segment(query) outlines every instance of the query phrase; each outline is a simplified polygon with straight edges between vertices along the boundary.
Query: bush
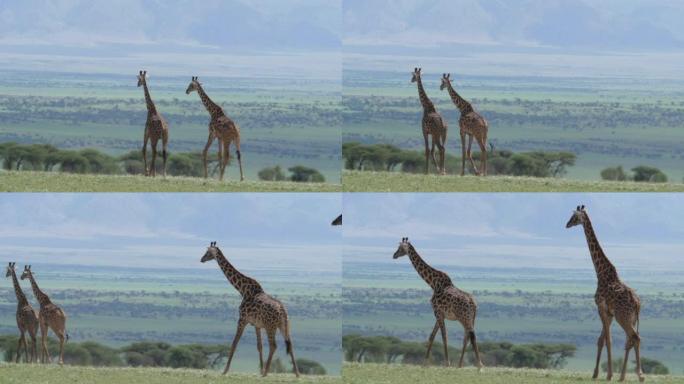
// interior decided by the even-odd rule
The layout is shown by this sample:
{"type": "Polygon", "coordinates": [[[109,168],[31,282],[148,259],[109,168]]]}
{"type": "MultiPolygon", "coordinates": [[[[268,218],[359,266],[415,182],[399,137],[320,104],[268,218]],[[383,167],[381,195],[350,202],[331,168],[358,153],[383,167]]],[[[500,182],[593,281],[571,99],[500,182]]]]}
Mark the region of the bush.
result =
{"type": "Polygon", "coordinates": [[[312,182],[316,183],[321,182],[325,182],[325,178],[318,170],[298,165],[288,169],[292,174],[289,179],[294,182],[312,182]]]}
{"type": "Polygon", "coordinates": [[[300,373],[306,375],[326,375],[327,373],[324,367],[319,363],[315,361],[301,358],[296,360],[298,368],[300,373]]]}
{"type": "Polygon", "coordinates": [[[264,168],[258,172],[258,176],[260,180],[269,181],[282,181],[287,178],[278,164],[277,166],[264,168]]]}
{"type": "Polygon", "coordinates": [[[661,171],[658,168],[646,166],[638,166],[631,169],[634,174],[633,179],[637,182],[647,182],[662,183],[667,182],[667,176],[661,171]]]}
{"type": "Polygon", "coordinates": [[[612,181],[626,181],[628,178],[627,174],[624,171],[622,166],[618,166],[616,167],[611,167],[603,169],[600,174],[603,180],[612,181]]]}

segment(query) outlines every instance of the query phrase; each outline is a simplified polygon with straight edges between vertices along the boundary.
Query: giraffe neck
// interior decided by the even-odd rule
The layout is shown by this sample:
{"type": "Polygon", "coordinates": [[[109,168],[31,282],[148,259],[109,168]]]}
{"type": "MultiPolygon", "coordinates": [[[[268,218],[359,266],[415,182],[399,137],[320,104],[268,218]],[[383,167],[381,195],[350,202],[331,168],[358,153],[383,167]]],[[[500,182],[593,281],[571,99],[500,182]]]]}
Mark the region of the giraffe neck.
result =
{"type": "Polygon", "coordinates": [[[583,224],[585,235],[590,253],[595,269],[599,283],[610,283],[619,280],[616,269],[606,256],[603,251],[599,243],[588,215],[587,215],[583,224]]]}
{"type": "Polygon", "coordinates": [[[462,114],[466,114],[472,112],[473,108],[471,104],[460,96],[454,89],[450,82],[447,82],[447,89],[452,101],[456,106],[462,114]]]}
{"type": "Polygon", "coordinates": [[[244,298],[253,296],[264,291],[260,285],[256,280],[245,275],[238,271],[225,257],[219,249],[216,259],[221,269],[228,280],[241,295],[244,298]]]}
{"type": "Polygon", "coordinates": [[[147,82],[143,82],[144,93],[147,107],[149,113],[155,114],[156,112],[156,107],[150,95],[148,87],[146,83],[147,82]]]}
{"type": "Polygon", "coordinates": [[[46,305],[51,304],[51,300],[49,298],[45,293],[41,291],[36,282],[32,274],[29,274],[29,278],[34,294],[40,305],[42,307],[46,305]]]}
{"type": "Polygon", "coordinates": [[[23,307],[29,304],[16,276],[16,274],[14,270],[12,270],[12,278],[15,292],[17,299],[18,305],[19,307],[23,307]]]}
{"type": "Polygon", "coordinates": [[[446,274],[432,267],[425,262],[417,252],[413,246],[409,243],[409,257],[414,267],[414,268],[421,277],[434,291],[444,287],[446,285],[451,285],[451,280],[446,274]]]}
{"type": "Polygon", "coordinates": [[[203,89],[201,85],[198,85],[197,90],[201,100],[207,110],[212,117],[217,117],[223,115],[223,111],[217,104],[212,101],[203,89]]]}
{"type": "Polygon", "coordinates": [[[422,83],[422,79],[418,76],[417,82],[418,92],[420,100],[421,103],[424,109],[424,113],[429,113],[436,112],[434,105],[427,95],[425,91],[422,83]]]}

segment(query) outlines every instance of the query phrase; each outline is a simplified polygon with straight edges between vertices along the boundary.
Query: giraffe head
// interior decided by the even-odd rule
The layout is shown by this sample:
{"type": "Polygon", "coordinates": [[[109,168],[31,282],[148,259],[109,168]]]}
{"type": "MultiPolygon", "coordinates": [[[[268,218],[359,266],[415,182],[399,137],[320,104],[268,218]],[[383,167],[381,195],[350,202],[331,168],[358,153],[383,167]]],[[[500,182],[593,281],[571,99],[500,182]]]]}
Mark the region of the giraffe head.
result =
{"type": "Polygon", "coordinates": [[[416,67],[415,69],[414,67],[414,73],[413,71],[411,82],[416,82],[421,79],[421,74],[422,68],[420,68],[416,67]]]}
{"type": "Polygon", "coordinates": [[[141,70],[137,76],[138,82],[137,86],[140,87],[146,84],[146,75],[147,71],[143,71],[141,70]]]}
{"type": "Polygon", "coordinates": [[[409,242],[408,237],[404,237],[399,244],[399,245],[393,256],[394,259],[407,255],[409,252],[410,243],[409,242]]]}
{"type": "Polygon", "coordinates": [[[186,94],[189,94],[194,91],[198,91],[200,84],[197,76],[193,76],[191,81],[186,90],[186,94]]]}
{"type": "Polygon", "coordinates": [[[208,247],[206,252],[202,258],[200,262],[204,263],[211,260],[214,260],[220,252],[217,246],[215,241],[211,242],[209,247],[208,247]]]}
{"type": "Polygon", "coordinates": [[[441,81],[440,90],[442,91],[447,88],[450,84],[451,79],[450,78],[450,74],[444,73],[441,79],[441,81]]]}
{"type": "Polygon", "coordinates": [[[31,266],[30,265],[26,265],[28,266],[25,266],[24,270],[20,278],[21,280],[25,280],[27,278],[33,277],[32,276],[31,266]]]}
{"type": "Polygon", "coordinates": [[[12,274],[15,268],[15,262],[9,262],[6,272],[6,277],[8,277],[12,276],[12,274]]]}
{"type": "Polygon", "coordinates": [[[566,225],[566,228],[570,228],[574,226],[584,224],[584,223],[587,219],[587,215],[584,204],[583,206],[577,206],[576,210],[575,210],[566,225]]]}

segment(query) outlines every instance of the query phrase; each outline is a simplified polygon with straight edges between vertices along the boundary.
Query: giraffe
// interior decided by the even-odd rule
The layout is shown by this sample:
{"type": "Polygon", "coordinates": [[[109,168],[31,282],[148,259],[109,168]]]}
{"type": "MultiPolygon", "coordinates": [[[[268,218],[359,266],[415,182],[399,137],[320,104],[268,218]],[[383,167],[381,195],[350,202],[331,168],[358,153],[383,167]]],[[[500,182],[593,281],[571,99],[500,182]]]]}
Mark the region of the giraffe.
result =
{"type": "Polygon", "coordinates": [[[21,276],[21,280],[28,278],[31,284],[34,294],[40,305],[39,318],[42,345],[41,354],[41,363],[47,362],[51,363],[52,360],[47,347],[47,338],[49,329],[52,329],[59,339],[60,343],[60,351],[59,364],[63,366],[64,344],[70,338],[66,332],[66,323],[67,317],[64,311],[58,306],[51,302],[50,298],[39,288],[32,273],[31,266],[26,266],[21,276]]]}
{"type": "Polygon", "coordinates": [[[20,334],[17,346],[17,353],[15,363],[19,362],[21,354],[21,347],[24,346],[25,360],[27,363],[35,361],[37,356],[36,344],[36,340],[39,324],[38,313],[32,307],[28,301],[20,285],[16,275],[15,268],[16,263],[10,262],[7,268],[6,277],[11,277],[13,282],[16,298],[17,296],[17,309],[16,316],[17,324],[20,334]],[[31,339],[31,354],[29,357],[29,352],[25,334],[27,331],[31,339]]]}
{"type": "Polygon", "coordinates": [[[273,356],[277,347],[275,336],[279,329],[285,340],[286,350],[290,355],[295,375],[299,378],[299,373],[294,353],[290,332],[288,315],[285,306],[278,300],[268,295],[256,280],[241,273],[226,259],[221,250],[217,247],[216,242],[211,242],[200,262],[204,263],[211,260],[216,260],[219,266],[228,280],[240,294],[243,298],[239,310],[239,317],[237,329],[229,354],[227,363],[223,372],[224,376],[228,372],[233,356],[245,327],[250,324],[255,327],[261,374],[267,376],[273,356]],[[269,344],[269,354],[265,366],[263,362],[261,328],[265,329],[269,344]]]}
{"type": "Polygon", "coordinates": [[[612,379],[612,345],[610,329],[614,317],[626,334],[625,352],[619,381],[624,381],[626,373],[626,367],[630,349],[634,348],[636,359],[636,373],[640,382],[645,380],[641,369],[639,325],[640,299],[634,290],[621,281],[614,266],[605,255],[599,243],[584,205],[578,206],[567,223],[566,228],[582,225],[598,281],[595,299],[602,325],[602,330],[597,342],[597,357],[593,378],[597,379],[599,372],[599,367],[603,346],[606,345],[608,362],[607,373],[607,381],[612,379]]]}
{"type": "Polygon", "coordinates": [[[442,91],[446,88],[453,102],[460,112],[460,116],[459,123],[462,148],[462,162],[461,177],[465,172],[465,159],[468,158],[476,174],[486,176],[487,174],[487,150],[486,145],[487,141],[488,125],[487,121],[481,115],[477,113],[469,102],[464,99],[456,92],[451,84],[450,74],[443,74],[440,89],[442,91]],[[481,151],[481,159],[480,164],[482,172],[479,172],[474,163],[471,153],[471,149],[473,137],[476,139],[481,151]],[[468,145],[466,151],[465,141],[467,135],[468,139],[468,145]]]}
{"type": "Polygon", "coordinates": [[[157,143],[161,137],[162,142],[162,154],[163,164],[162,175],[166,177],[166,163],[168,155],[167,149],[168,141],[168,125],[166,121],[157,110],[155,104],[151,98],[147,84],[147,80],[146,71],[141,70],[138,75],[138,87],[143,87],[146,104],[148,111],[144,134],[144,139],[142,151],[146,176],[150,176],[154,177],[156,173],[155,163],[157,154],[157,143]],[[146,152],[149,139],[152,152],[152,159],[149,170],[147,164],[147,159],[146,152]]]}
{"type": "Polygon", "coordinates": [[[447,136],[447,123],[437,111],[434,105],[427,95],[422,84],[421,74],[422,68],[415,68],[413,74],[411,82],[417,82],[418,93],[420,101],[423,107],[422,127],[422,131],[424,139],[425,151],[425,173],[428,174],[429,162],[430,156],[435,166],[442,175],[446,174],[445,163],[445,148],[447,136]],[[435,144],[438,148],[440,156],[440,164],[438,165],[434,154],[435,144]],[[432,135],[432,144],[430,149],[428,143],[428,136],[432,135]]]}
{"type": "Polygon", "coordinates": [[[342,214],[340,214],[337,218],[332,221],[331,225],[336,226],[341,226],[342,224],[342,214]]]}
{"type": "Polygon", "coordinates": [[[229,150],[231,142],[235,141],[236,151],[236,155],[238,160],[240,172],[240,181],[244,180],[241,160],[240,143],[240,131],[239,127],[234,121],[227,117],[221,107],[212,101],[203,89],[198,77],[194,76],[186,91],[186,95],[197,90],[201,100],[211,117],[209,125],[209,134],[207,142],[203,151],[203,160],[204,164],[205,178],[208,178],[207,159],[207,153],[214,139],[218,139],[219,148],[218,155],[220,170],[220,180],[223,179],[225,168],[229,160],[229,150]]]}
{"type": "Polygon", "coordinates": [[[476,356],[478,369],[480,372],[484,365],[481,360],[475,334],[474,328],[477,309],[477,303],[472,295],[455,287],[447,274],[432,267],[424,261],[406,237],[401,240],[393,256],[394,260],[407,254],[419,276],[434,290],[431,301],[436,321],[428,342],[427,350],[425,359],[426,363],[429,361],[432,345],[438,329],[440,330],[443,342],[445,361],[445,367],[450,365],[448,353],[447,338],[447,332],[444,319],[460,321],[464,329],[463,345],[459,361],[459,368],[463,367],[463,361],[466,348],[470,341],[476,356]]]}

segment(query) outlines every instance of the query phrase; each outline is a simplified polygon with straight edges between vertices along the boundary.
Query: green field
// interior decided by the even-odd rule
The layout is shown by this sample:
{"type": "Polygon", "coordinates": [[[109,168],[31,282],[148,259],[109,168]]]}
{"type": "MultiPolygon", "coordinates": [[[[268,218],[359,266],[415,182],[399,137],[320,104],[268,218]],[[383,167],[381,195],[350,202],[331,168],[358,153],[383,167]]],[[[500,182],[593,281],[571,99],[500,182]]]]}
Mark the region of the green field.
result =
{"type": "MultiPolygon", "coordinates": [[[[497,149],[517,152],[532,151],[568,151],[577,155],[576,166],[569,167],[567,177],[572,179],[599,180],[601,169],[621,165],[627,170],[639,165],[655,166],[666,173],[670,181],[679,182],[684,176],[684,133],[684,103],[681,96],[681,82],[676,80],[648,79],[568,77],[464,76],[459,75],[454,82],[456,89],[490,122],[488,139],[497,149]]],[[[366,144],[391,144],[403,149],[424,150],[420,124],[422,113],[415,84],[410,84],[410,68],[405,72],[345,70],[343,76],[343,142],[357,141],[366,144]]],[[[460,156],[461,150],[458,121],[459,114],[446,92],[439,90],[439,73],[426,73],[424,80],[426,91],[449,125],[446,153],[460,156]]]]}
{"type": "Polygon", "coordinates": [[[332,192],[341,190],[340,184],[316,183],[272,182],[228,179],[223,181],[216,179],[208,179],[189,177],[170,177],[164,178],[160,176],[154,178],[130,175],[108,175],[76,174],[52,172],[17,171],[0,171],[0,191],[11,192],[332,192]]]}
{"type": "Polygon", "coordinates": [[[28,383],[37,384],[60,383],[83,384],[109,384],[132,383],[163,384],[183,384],[187,383],[200,384],[209,384],[223,382],[239,382],[243,384],[262,383],[340,383],[342,379],[338,377],[322,376],[302,376],[298,379],[292,374],[271,374],[266,378],[253,374],[231,373],[224,377],[218,372],[200,370],[145,368],[93,368],[64,366],[60,367],[55,365],[47,366],[0,364],[0,383],[7,384],[18,384],[28,383]]]}
{"type": "MultiPolygon", "coordinates": [[[[119,155],[142,147],[146,110],[142,88],[136,88],[136,74],[72,74],[37,72],[12,72],[5,75],[0,83],[0,142],[16,142],[24,144],[51,144],[61,149],[95,148],[111,155],[119,155]]],[[[202,79],[206,91],[241,128],[241,149],[246,180],[256,180],[259,169],[279,165],[284,169],[297,165],[317,168],[325,177],[327,182],[335,184],[340,181],[340,120],[339,111],[340,89],[339,81],[266,78],[239,79],[206,77],[202,79]]],[[[190,78],[155,76],[149,80],[150,91],[158,109],[169,123],[169,153],[190,152],[199,153],[207,142],[209,115],[196,94],[188,95],[184,93],[190,78]]],[[[234,161],[226,169],[227,177],[234,179],[239,175],[234,161]]],[[[210,151],[211,159],[216,158],[217,145],[216,141],[210,151]]]]}
{"type": "Polygon", "coordinates": [[[343,171],[343,188],[345,192],[448,192],[452,191],[467,192],[680,192],[684,191],[684,183],[647,183],[625,182],[595,181],[560,178],[543,178],[508,176],[489,176],[485,177],[469,176],[445,176],[402,173],[398,172],[343,171]]]}
{"type": "MultiPolygon", "coordinates": [[[[443,383],[503,384],[520,383],[530,384],[539,383],[594,383],[590,372],[578,372],[532,369],[486,368],[480,373],[474,368],[458,368],[425,367],[406,365],[356,364],[345,364],[343,368],[344,382],[349,384],[378,383],[391,383],[396,384],[425,382],[438,384],[443,383]]],[[[646,375],[646,383],[684,383],[684,376],[657,376],[646,375]]],[[[629,382],[638,382],[635,374],[629,373],[625,379],[629,382]]],[[[614,375],[614,381],[620,375],[614,375]]]]}

